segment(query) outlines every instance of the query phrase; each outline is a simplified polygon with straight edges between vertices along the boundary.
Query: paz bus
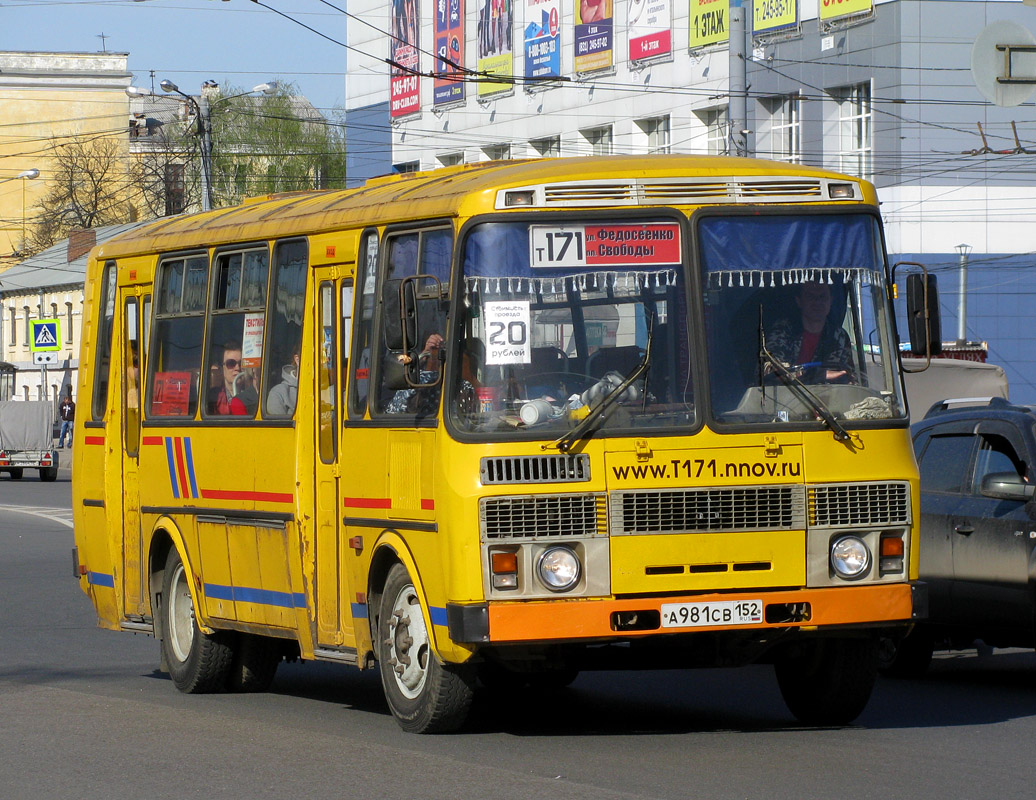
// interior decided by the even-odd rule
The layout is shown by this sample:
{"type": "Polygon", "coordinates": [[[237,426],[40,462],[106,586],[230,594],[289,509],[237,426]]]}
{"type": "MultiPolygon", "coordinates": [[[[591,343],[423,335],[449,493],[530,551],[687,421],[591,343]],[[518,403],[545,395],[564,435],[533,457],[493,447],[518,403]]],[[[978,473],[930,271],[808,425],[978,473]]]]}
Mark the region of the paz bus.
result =
{"type": "Polygon", "coordinates": [[[182,692],[262,691],[283,659],[325,660],[379,671],[389,708],[408,732],[447,731],[463,725],[475,688],[534,691],[565,686],[582,670],[772,664],[789,711],[809,724],[848,723],[864,709],[875,681],[878,638],[900,636],[924,607],[917,574],[918,489],[892,309],[892,283],[873,186],[862,180],[798,165],[744,159],[674,155],[493,162],[373,179],[358,189],[273,195],[211,212],[157,220],[101,244],[89,261],[75,448],[76,573],[104,628],[150,634],[159,639],[162,667],[182,692]],[[808,340],[803,291],[822,295],[824,330],[791,354],[780,351],[790,337],[808,340]]]}

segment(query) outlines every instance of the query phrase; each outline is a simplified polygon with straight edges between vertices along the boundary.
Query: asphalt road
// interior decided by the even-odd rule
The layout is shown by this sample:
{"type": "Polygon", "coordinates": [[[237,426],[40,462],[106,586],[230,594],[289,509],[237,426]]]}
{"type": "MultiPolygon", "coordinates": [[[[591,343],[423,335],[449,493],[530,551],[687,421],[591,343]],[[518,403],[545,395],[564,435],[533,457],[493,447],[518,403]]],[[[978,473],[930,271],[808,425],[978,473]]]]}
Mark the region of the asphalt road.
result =
{"type": "Polygon", "coordinates": [[[1032,748],[1036,738],[1036,654],[1017,651],[939,657],[925,682],[881,680],[869,707],[854,726],[834,729],[802,729],[785,709],[770,669],[583,674],[565,693],[477,697],[470,727],[456,735],[419,737],[402,733],[387,712],[376,675],[322,663],[283,665],[270,694],[182,696],[158,670],[158,646],[148,637],[97,630],[92,609],[71,575],[70,483],[65,471],[56,483],[0,478],[0,798],[372,798],[429,799],[794,798],[1032,798],[1032,748]]]}

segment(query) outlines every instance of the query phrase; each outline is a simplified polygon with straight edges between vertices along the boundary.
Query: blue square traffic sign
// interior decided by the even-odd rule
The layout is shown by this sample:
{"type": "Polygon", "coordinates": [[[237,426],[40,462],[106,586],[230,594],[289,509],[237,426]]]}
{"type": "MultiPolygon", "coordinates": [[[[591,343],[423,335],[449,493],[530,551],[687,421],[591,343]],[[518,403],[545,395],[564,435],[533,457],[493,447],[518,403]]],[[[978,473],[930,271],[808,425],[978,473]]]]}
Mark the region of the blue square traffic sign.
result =
{"type": "Polygon", "coordinates": [[[30,320],[30,351],[34,353],[39,352],[51,352],[60,350],[60,321],[55,319],[30,320]]]}

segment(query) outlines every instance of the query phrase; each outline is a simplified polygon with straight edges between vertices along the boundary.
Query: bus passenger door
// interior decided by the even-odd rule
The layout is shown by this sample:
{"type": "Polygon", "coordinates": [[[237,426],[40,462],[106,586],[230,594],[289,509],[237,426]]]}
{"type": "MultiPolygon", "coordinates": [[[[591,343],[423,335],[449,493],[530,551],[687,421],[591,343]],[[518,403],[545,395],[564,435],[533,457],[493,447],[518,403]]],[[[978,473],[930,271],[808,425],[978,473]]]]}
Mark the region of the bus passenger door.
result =
{"type": "Polygon", "coordinates": [[[117,418],[121,418],[122,457],[123,567],[124,614],[128,617],[142,616],[145,609],[145,581],[146,573],[141,530],[138,470],[138,457],[140,441],[140,365],[145,350],[143,331],[150,304],[150,297],[140,297],[140,287],[120,287],[120,304],[123,311],[121,337],[122,359],[113,359],[113,365],[122,372],[117,376],[118,396],[117,418]]]}
{"type": "Polygon", "coordinates": [[[352,283],[350,279],[340,283],[333,278],[342,267],[320,268],[315,274],[317,290],[315,323],[315,370],[312,400],[315,435],[315,590],[318,647],[349,648],[354,646],[350,607],[346,598],[348,588],[343,570],[343,559],[346,546],[340,511],[340,495],[339,438],[343,372],[337,370],[343,354],[348,353],[348,340],[352,301],[352,283]],[[344,314],[344,332],[339,335],[339,322],[344,314]]]}

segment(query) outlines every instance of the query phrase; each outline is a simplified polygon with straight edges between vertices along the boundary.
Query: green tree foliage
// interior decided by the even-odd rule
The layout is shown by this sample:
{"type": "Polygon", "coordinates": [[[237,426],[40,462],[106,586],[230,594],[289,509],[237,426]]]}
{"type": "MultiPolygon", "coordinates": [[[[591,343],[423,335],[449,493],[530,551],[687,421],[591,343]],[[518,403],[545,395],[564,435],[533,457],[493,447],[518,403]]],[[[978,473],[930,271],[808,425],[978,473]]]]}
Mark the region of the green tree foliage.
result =
{"type": "Polygon", "coordinates": [[[212,146],[212,177],[213,203],[215,207],[237,204],[246,197],[282,192],[329,188],[345,188],[345,127],[325,119],[308,101],[292,93],[293,87],[278,87],[276,94],[235,96],[242,92],[232,89],[210,99],[210,126],[212,146]]]}

